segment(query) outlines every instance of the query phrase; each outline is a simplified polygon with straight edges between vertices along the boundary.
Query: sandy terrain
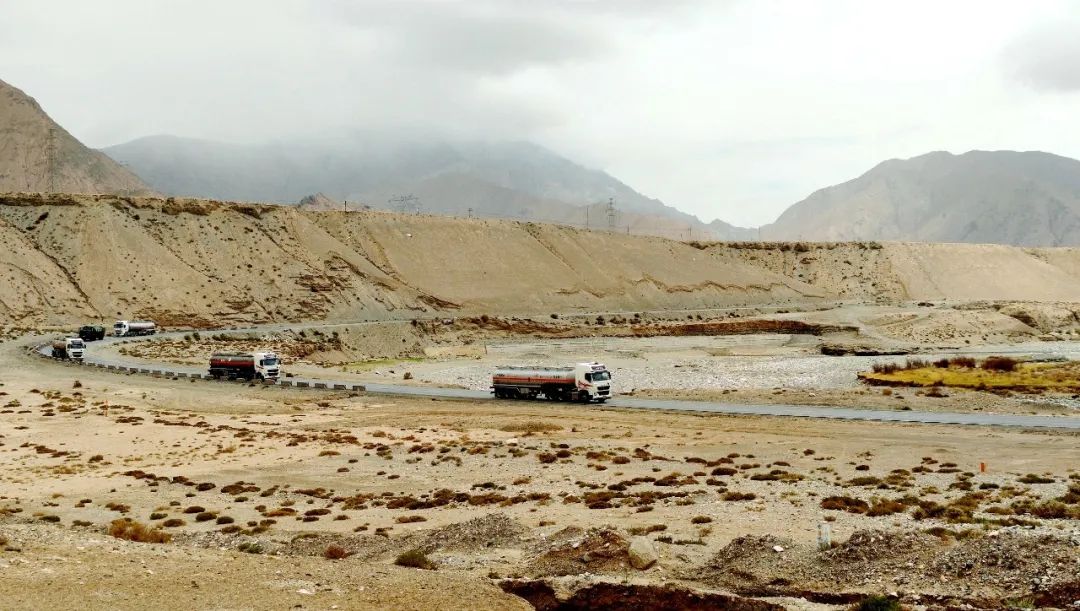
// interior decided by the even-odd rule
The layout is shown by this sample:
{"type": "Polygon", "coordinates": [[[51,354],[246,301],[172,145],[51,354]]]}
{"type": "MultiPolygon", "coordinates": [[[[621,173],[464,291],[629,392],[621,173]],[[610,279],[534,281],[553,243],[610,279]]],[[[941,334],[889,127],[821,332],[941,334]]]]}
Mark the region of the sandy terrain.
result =
{"type": "Polygon", "coordinates": [[[17,343],[0,344],[3,419],[0,423],[0,531],[10,551],[0,552],[0,590],[7,600],[48,601],[59,606],[78,598],[91,609],[159,606],[179,594],[193,608],[298,604],[345,608],[510,608],[516,600],[498,593],[506,579],[543,580],[564,597],[602,581],[681,586],[768,598],[799,607],[787,597],[797,591],[870,593],[894,591],[968,601],[1052,595],[1077,575],[1080,539],[1074,520],[1038,517],[1024,510],[1066,495],[1080,458],[1077,436],[1052,432],[666,414],[642,414],[612,409],[508,402],[432,401],[187,382],[75,370],[22,356],[17,343]],[[917,538],[909,561],[933,567],[921,574],[884,564],[875,572],[849,570],[878,540],[858,534],[875,528],[917,538]],[[825,498],[893,499],[912,494],[931,512],[950,506],[950,516],[916,518],[918,506],[878,517],[821,508],[825,498]],[[963,562],[1000,543],[1004,550],[1043,550],[991,579],[967,579],[963,562]],[[156,526],[178,518],[167,544],[121,542],[103,532],[112,521],[125,517],[156,526]],[[644,572],[629,567],[626,543],[649,530],[661,560],[644,572]],[[428,552],[436,571],[392,566],[399,553],[418,548],[428,552]],[[819,524],[827,520],[841,552],[814,552],[819,524]],[[769,576],[777,556],[791,565],[782,583],[769,576]],[[353,554],[342,561],[321,558],[331,543],[353,554]],[[960,534],[962,541],[924,534],[935,526],[960,534]],[[1022,513],[987,513],[986,509],[1016,505],[1022,513]],[[1024,483],[1029,473],[1048,483],[1024,483]],[[743,539],[768,533],[770,540],[743,539]]]}

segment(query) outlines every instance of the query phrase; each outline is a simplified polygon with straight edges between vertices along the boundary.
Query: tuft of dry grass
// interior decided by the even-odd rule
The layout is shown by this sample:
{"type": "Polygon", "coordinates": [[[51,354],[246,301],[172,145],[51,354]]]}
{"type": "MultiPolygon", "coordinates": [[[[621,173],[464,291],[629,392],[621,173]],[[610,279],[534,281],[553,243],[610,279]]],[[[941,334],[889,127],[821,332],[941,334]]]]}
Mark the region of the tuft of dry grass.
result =
{"type": "Polygon", "coordinates": [[[550,432],[564,430],[561,425],[543,421],[523,421],[507,424],[499,429],[504,432],[516,432],[529,433],[550,432]]]}
{"type": "Polygon", "coordinates": [[[971,359],[961,357],[929,363],[921,361],[911,361],[905,366],[889,363],[874,365],[872,371],[859,373],[859,379],[868,384],[882,386],[933,387],[950,387],[997,391],[1006,390],[1037,393],[1042,391],[1071,392],[1080,392],[1080,362],[1044,363],[1025,363],[1009,357],[991,356],[978,363],[971,359]]]}
{"type": "Polygon", "coordinates": [[[394,562],[395,565],[406,567],[417,568],[428,570],[435,570],[436,566],[427,556],[424,552],[418,549],[413,549],[404,552],[397,556],[394,562]]]}
{"type": "Polygon", "coordinates": [[[108,530],[108,534],[116,538],[137,542],[148,543],[166,543],[171,540],[171,536],[157,528],[148,527],[142,523],[128,519],[119,519],[112,522],[108,530]]]}

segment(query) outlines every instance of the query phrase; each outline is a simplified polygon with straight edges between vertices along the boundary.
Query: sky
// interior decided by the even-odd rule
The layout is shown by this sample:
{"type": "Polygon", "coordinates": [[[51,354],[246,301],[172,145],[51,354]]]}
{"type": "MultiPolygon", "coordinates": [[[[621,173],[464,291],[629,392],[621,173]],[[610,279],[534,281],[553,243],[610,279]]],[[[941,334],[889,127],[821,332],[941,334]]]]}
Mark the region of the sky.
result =
{"type": "Polygon", "coordinates": [[[1072,0],[993,1],[611,0],[260,0],[3,0],[0,4],[0,78],[34,96],[53,118],[88,145],[102,147],[148,135],[166,134],[241,143],[266,141],[350,129],[405,131],[468,139],[533,141],[586,166],[604,170],[641,192],[708,221],[718,218],[744,227],[764,224],[817,189],[855,178],[881,161],[939,150],[1041,150],[1080,159],[1080,4],[1072,0]]]}

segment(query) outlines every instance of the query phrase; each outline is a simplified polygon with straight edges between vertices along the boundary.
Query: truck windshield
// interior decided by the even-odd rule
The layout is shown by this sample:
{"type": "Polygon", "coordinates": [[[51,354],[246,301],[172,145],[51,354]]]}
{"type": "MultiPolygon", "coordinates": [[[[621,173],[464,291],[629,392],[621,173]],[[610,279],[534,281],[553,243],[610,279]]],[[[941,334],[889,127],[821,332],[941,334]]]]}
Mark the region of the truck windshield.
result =
{"type": "Polygon", "coordinates": [[[82,348],[85,346],[84,345],[83,341],[79,340],[74,340],[70,342],[70,347],[73,348],[82,348]]]}
{"type": "Polygon", "coordinates": [[[270,358],[268,359],[264,359],[260,361],[260,365],[266,367],[278,366],[278,359],[274,358],[270,358]]]}
{"type": "Polygon", "coordinates": [[[610,373],[607,371],[601,371],[599,372],[595,372],[586,375],[587,380],[596,382],[607,381],[611,379],[610,373]]]}

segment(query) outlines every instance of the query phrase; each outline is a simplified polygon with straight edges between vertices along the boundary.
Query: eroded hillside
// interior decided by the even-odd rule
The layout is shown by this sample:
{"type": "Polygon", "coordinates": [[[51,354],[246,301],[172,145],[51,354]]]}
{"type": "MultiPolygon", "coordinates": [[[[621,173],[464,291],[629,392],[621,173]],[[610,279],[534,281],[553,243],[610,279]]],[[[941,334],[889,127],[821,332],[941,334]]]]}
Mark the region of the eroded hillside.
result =
{"type": "Polygon", "coordinates": [[[1080,301],[1080,249],[1023,249],[1005,246],[896,243],[736,243],[690,244],[663,239],[500,220],[463,219],[378,212],[314,212],[279,206],[226,203],[206,200],[49,195],[0,195],[0,312],[6,324],[74,323],[89,318],[150,317],[167,326],[214,326],[271,321],[401,319],[446,314],[546,315],[550,313],[696,309],[768,304],[808,305],[825,301],[888,302],[923,300],[1009,300],[1059,302],[1080,301]]]}
{"type": "Polygon", "coordinates": [[[124,198],[105,196],[12,195],[0,197],[0,265],[5,282],[0,292],[2,315],[10,323],[68,323],[88,318],[151,317],[165,325],[208,326],[235,323],[321,319],[342,320],[406,318],[435,313],[548,313],[553,311],[703,308],[816,299],[827,295],[798,280],[741,262],[722,260],[680,242],[507,221],[454,219],[378,212],[303,212],[293,208],[184,199],[124,198]]]}

